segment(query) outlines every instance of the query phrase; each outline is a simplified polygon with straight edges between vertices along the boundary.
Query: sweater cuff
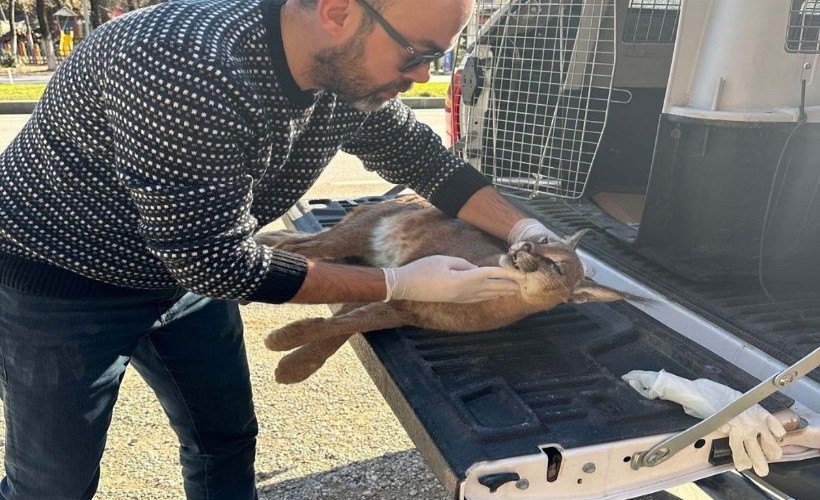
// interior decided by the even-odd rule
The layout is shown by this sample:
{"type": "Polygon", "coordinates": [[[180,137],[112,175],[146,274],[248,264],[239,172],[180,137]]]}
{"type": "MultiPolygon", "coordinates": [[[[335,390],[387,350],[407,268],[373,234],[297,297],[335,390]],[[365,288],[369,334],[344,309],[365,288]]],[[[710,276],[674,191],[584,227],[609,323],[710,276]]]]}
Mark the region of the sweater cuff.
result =
{"type": "Polygon", "coordinates": [[[466,166],[452,173],[447,179],[428,200],[443,212],[452,217],[456,217],[461,208],[474,193],[492,183],[486,177],[477,170],[470,166],[466,166]]]}
{"type": "Polygon", "coordinates": [[[245,299],[250,301],[280,304],[291,300],[302,286],[307,273],[307,259],[300,255],[279,250],[271,250],[271,264],[268,272],[261,282],[259,287],[245,299]]]}

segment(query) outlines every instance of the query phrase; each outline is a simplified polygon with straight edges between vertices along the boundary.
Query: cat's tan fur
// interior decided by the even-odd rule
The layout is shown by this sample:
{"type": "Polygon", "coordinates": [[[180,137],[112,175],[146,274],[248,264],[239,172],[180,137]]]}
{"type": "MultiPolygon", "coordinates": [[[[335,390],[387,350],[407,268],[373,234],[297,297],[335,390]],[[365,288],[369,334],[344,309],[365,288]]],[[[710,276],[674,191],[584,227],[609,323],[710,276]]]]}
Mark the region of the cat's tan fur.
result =
{"type": "Polygon", "coordinates": [[[583,265],[574,250],[584,230],[564,241],[520,243],[507,249],[506,244],[461,221],[446,216],[420,197],[411,196],[377,204],[358,207],[331,229],[315,234],[307,234],[284,231],[259,234],[256,238],[259,243],[301,254],[312,259],[325,260],[356,257],[375,267],[397,267],[422,257],[436,254],[458,256],[480,266],[501,266],[511,270],[521,289],[518,294],[477,303],[468,304],[398,301],[346,305],[331,318],[311,318],[297,321],[272,332],[266,339],[267,348],[278,351],[296,350],[283,358],[276,371],[277,381],[287,384],[302,381],[316,371],[352,334],[406,326],[412,326],[454,332],[484,331],[503,327],[534,313],[548,310],[565,302],[612,301],[632,297],[624,293],[593,283],[585,278],[583,265]]]}

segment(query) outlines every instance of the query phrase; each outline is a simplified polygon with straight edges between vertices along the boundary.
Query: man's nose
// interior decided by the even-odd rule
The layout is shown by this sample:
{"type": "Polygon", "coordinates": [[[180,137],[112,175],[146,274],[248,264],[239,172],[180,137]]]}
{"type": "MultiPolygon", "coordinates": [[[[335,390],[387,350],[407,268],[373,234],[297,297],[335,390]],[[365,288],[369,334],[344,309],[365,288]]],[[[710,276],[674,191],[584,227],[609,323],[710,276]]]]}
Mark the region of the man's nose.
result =
{"type": "Polygon", "coordinates": [[[406,73],[414,83],[427,83],[430,79],[430,63],[424,63],[426,64],[421,64],[406,73]]]}

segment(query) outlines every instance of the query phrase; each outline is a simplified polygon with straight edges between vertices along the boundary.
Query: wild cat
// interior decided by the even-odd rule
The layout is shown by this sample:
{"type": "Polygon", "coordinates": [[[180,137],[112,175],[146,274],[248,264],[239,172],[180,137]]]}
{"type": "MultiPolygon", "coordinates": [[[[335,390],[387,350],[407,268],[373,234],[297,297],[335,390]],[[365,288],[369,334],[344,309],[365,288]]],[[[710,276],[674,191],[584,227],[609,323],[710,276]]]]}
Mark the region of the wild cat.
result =
{"type": "Polygon", "coordinates": [[[531,314],[549,310],[562,303],[605,302],[627,299],[644,300],[638,297],[594,283],[585,277],[584,266],[574,250],[586,230],[582,230],[562,241],[520,242],[508,248],[505,243],[460,220],[448,217],[419,196],[406,196],[389,201],[357,207],[334,227],[316,234],[281,231],[257,234],[256,239],[261,244],[301,254],[311,259],[328,260],[354,257],[373,267],[396,267],[429,255],[449,255],[463,258],[479,266],[501,266],[511,271],[521,288],[517,294],[470,304],[420,302],[402,300],[383,302],[346,304],[330,318],[308,318],[291,323],[270,333],[265,342],[268,348],[275,351],[296,350],[283,357],[276,370],[276,380],[281,383],[296,383],[306,379],[320,368],[353,334],[408,326],[462,333],[492,330],[511,324],[531,314]]]}

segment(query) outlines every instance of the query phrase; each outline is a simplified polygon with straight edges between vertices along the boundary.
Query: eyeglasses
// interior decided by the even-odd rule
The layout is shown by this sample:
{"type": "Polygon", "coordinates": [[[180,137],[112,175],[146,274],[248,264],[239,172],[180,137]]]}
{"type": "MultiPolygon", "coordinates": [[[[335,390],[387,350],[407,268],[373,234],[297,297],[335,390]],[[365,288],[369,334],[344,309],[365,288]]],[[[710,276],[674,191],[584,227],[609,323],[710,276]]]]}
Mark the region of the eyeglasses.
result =
{"type": "Polygon", "coordinates": [[[448,51],[425,54],[419,51],[381,16],[375,9],[364,0],[356,0],[358,4],[382,26],[391,38],[404,48],[411,56],[398,70],[403,73],[408,72],[421,65],[432,63],[445,56],[448,51]]]}

